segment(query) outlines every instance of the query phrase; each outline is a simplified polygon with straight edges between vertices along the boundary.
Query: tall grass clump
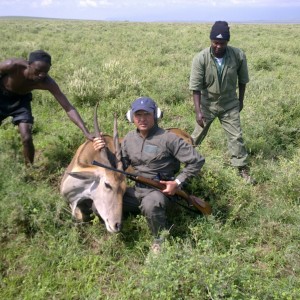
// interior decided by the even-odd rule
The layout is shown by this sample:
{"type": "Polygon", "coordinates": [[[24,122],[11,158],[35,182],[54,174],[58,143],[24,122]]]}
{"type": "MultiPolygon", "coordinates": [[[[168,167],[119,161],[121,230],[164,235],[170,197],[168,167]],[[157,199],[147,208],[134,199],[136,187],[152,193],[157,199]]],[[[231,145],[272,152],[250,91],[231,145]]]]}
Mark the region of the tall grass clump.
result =
{"type": "MultiPolygon", "coordinates": [[[[197,149],[207,160],[199,175],[192,179],[186,188],[189,193],[202,197],[211,204],[214,214],[205,217],[182,207],[186,204],[180,201],[169,214],[170,230],[165,232],[166,241],[160,254],[155,257],[149,250],[152,240],[145,217],[132,215],[124,217],[122,233],[115,235],[107,233],[103,223],[96,217],[90,224],[73,222],[69,208],[58,192],[63,173],[79,145],[85,141],[83,134],[69,119],[50,93],[43,91],[34,91],[32,106],[35,121],[33,134],[36,150],[35,167],[24,168],[20,137],[8,118],[0,126],[0,227],[0,294],[3,299],[169,299],[248,299],[297,300],[300,293],[299,220],[299,171],[300,159],[299,144],[300,105],[299,96],[300,84],[299,79],[300,24],[231,24],[231,45],[242,48],[247,55],[250,77],[241,118],[245,142],[248,149],[251,172],[258,182],[256,186],[247,185],[231,166],[224,133],[218,121],[213,123],[205,140],[197,149]]],[[[93,116],[95,104],[100,103],[98,115],[102,132],[112,134],[114,112],[119,115],[119,135],[123,136],[134,127],[124,117],[132,101],[142,95],[153,97],[164,112],[160,125],[165,128],[178,127],[191,133],[195,122],[192,98],[188,86],[192,58],[196,53],[209,45],[209,31],[212,24],[180,23],[145,23],[80,21],[20,18],[1,18],[0,60],[15,56],[27,58],[29,52],[42,48],[51,54],[53,63],[50,73],[84,119],[89,130],[93,132],[93,116]]]]}

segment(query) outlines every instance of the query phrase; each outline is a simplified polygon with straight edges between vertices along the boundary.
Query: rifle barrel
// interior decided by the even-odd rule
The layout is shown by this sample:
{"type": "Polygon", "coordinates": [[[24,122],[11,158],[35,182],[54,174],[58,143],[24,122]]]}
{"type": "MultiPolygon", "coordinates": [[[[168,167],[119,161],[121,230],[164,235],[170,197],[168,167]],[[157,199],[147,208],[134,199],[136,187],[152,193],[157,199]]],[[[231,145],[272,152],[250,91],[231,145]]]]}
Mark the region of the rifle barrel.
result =
{"type": "MultiPolygon", "coordinates": [[[[130,179],[137,182],[153,187],[154,187],[160,190],[164,190],[165,189],[165,185],[157,181],[141,176],[131,173],[116,169],[110,166],[108,166],[97,161],[93,160],[92,164],[117,172],[121,173],[125,175],[130,179]]],[[[174,193],[188,202],[187,203],[192,205],[195,207],[204,214],[207,215],[212,213],[212,210],[210,205],[202,199],[192,195],[188,195],[185,191],[181,190],[178,190],[174,193]]]]}

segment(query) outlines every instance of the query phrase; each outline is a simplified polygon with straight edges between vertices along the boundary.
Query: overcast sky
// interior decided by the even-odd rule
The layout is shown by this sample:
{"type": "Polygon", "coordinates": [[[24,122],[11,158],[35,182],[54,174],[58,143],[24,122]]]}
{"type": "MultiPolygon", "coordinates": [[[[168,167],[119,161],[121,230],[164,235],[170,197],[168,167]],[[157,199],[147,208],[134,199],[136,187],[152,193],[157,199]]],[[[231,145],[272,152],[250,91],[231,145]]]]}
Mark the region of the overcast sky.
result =
{"type": "Polygon", "coordinates": [[[22,16],[73,19],[98,20],[142,21],[187,21],[210,22],[218,20],[226,20],[230,22],[295,22],[300,23],[300,0],[193,0],[38,0],[0,0],[0,16],[22,16]]]}

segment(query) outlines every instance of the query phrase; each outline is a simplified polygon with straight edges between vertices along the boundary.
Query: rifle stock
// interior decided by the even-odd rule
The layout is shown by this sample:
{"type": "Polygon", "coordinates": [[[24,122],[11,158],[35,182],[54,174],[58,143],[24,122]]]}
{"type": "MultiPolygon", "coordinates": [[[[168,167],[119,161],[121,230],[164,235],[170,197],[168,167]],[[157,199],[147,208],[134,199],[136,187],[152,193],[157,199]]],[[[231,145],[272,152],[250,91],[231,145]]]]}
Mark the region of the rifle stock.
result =
{"type": "MultiPolygon", "coordinates": [[[[112,167],[105,165],[94,160],[91,164],[96,165],[117,172],[121,173],[128,177],[130,179],[136,182],[156,188],[160,190],[164,190],[165,189],[165,185],[157,181],[141,176],[130,173],[116,169],[112,167]]],[[[212,209],[210,205],[206,202],[200,198],[196,197],[197,196],[187,194],[184,190],[178,190],[174,193],[178,196],[182,198],[187,202],[189,206],[193,206],[199,210],[199,211],[205,215],[208,215],[212,213],[212,209]]]]}
{"type": "MultiPolygon", "coordinates": [[[[212,210],[210,205],[202,199],[192,195],[187,194],[184,190],[178,190],[174,193],[178,196],[182,198],[191,206],[193,206],[203,213],[203,214],[208,215],[212,213],[212,210]]],[[[160,190],[164,190],[165,189],[165,185],[160,183],[160,182],[152,180],[153,179],[146,178],[142,176],[136,175],[135,178],[130,178],[133,180],[140,183],[157,188],[160,190]]]]}

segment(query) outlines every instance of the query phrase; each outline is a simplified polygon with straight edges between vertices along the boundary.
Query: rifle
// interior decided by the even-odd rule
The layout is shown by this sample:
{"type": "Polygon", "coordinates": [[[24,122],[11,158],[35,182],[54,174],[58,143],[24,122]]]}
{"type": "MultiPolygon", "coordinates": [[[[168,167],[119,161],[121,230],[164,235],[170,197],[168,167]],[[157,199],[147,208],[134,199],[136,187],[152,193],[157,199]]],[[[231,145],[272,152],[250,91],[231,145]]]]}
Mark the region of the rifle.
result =
{"type": "MultiPolygon", "coordinates": [[[[119,170],[109,166],[103,164],[97,161],[93,160],[92,164],[101,167],[117,172],[124,174],[127,178],[136,182],[156,188],[161,191],[165,189],[165,185],[157,181],[141,176],[131,173],[119,170]]],[[[195,196],[187,194],[185,191],[181,190],[176,190],[175,195],[176,195],[182,198],[186,201],[189,206],[193,206],[196,208],[205,215],[208,215],[212,213],[212,209],[210,205],[208,203],[201,199],[195,196]]]]}

